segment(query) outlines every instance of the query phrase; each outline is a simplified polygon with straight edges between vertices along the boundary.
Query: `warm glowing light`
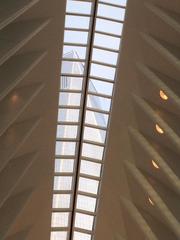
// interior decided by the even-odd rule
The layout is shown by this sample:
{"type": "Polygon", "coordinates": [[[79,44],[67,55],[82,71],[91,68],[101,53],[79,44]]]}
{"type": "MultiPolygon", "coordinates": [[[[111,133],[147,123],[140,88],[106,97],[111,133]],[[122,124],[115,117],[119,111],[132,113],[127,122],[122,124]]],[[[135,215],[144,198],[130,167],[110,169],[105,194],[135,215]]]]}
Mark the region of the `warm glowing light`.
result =
{"type": "Polygon", "coordinates": [[[164,132],[162,128],[157,124],[154,126],[156,127],[156,131],[161,134],[165,133],[164,132]]]}
{"type": "Polygon", "coordinates": [[[159,94],[161,98],[162,99],[166,101],[167,99],[168,101],[168,97],[163,90],[160,90],[159,94]]]}
{"type": "Polygon", "coordinates": [[[154,202],[152,201],[150,197],[149,196],[148,200],[151,205],[154,206],[154,202]]]}
{"type": "Polygon", "coordinates": [[[14,96],[11,97],[12,102],[15,103],[18,101],[19,97],[16,93],[12,95],[14,96]]]}
{"type": "Polygon", "coordinates": [[[159,169],[159,167],[155,161],[153,159],[152,161],[152,165],[157,169],[159,169]]]}

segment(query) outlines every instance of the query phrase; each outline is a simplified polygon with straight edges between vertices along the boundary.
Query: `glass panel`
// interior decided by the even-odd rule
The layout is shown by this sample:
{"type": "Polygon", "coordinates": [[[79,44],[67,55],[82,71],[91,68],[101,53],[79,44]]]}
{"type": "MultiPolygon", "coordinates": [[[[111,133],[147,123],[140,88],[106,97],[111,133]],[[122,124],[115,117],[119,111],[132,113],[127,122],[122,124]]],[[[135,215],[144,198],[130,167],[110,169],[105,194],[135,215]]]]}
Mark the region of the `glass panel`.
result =
{"type": "Polygon", "coordinates": [[[107,83],[102,81],[90,79],[89,84],[88,90],[91,92],[100,93],[98,94],[103,94],[107,95],[112,96],[113,87],[113,83],[107,83]]]}
{"type": "Polygon", "coordinates": [[[94,159],[102,160],[103,153],[104,147],[94,145],[85,143],[83,143],[82,154],[84,157],[88,157],[94,159]]]}
{"type": "MultiPolygon", "coordinates": [[[[63,74],[78,74],[82,75],[84,72],[84,64],[86,63],[80,62],[66,61],[62,61],[62,65],[61,72],[63,74]]],[[[66,54],[63,56],[66,58],[76,58],[78,57],[76,52],[71,52],[66,54]]]]}
{"type": "Polygon", "coordinates": [[[105,141],[106,135],[106,131],[98,129],[87,127],[85,127],[84,130],[84,137],[83,135],[84,140],[95,141],[93,142],[104,143],[105,141]]]}
{"type": "Polygon", "coordinates": [[[118,20],[119,20],[123,21],[124,19],[125,13],[125,9],[116,7],[114,7],[102,4],[98,4],[98,11],[97,15],[100,16],[113,19],[118,20]]]}
{"type": "Polygon", "coordinates": [[[67,105],[74,106],[78,106],[80,105],[81,95],[80,93],[67,93],[61,92],[59,95],[59,106],[69,106],[67,105]]]}
{"type": "Polygon", "coordinates": [[[90,72],[91,76],[104,78],[105,79],[112,80],[113,82],[115,75],[115,73],[116,69],[112,67],[109,67],[98,64],[93,64],[92,62],[91,66],[91,70],[90,72]]]}
{"type": "Polygon", "coordinates": [[[55,159],[55,172],[58,173],[66,172],[70,173],[68,172],[73,172],[74,164],[74,160],[72,159],[55,159]]]}
{"type": "Polygon", "coordinates": [[[72,184],[72,177],[68,176],[55,176],[54,179],[54,190],[71,190],[72,184]]]}
{"type": "Polygon", "coordinates": [[[69,213],[64,212],[60,212],[56,213],[56,212],[54,213],[53,211],[52,215],[51,226],[54,227],[66,227],[68,226],[69,214],[69,213]]]}
{"type": "Polygon", "coordinates": [[[53,194],[53,208],[70,208],[70,203],[71,195],[69,194],[53,194]]]}
{"type": "Polygon", "coordinates": [[[96,31],[101,31],[107,33],[121,35],[122,33],[123,25],[122,23],[118,23],[111,21],[97,18],[96,23],[96,31]]]}
{"type": "Polygon", "coordinates": [[[68,43],[72,43],[87,44],[88,36],[88,32],[77,31],[73,31],[67,30],[64,33],[64,42],[68,43]]]}
{"type": "Polygon", "coordinates": [[[79,110],[77,109],[58,109],[58,121],[67,122],[78,122],[79,118],[79,110]]]}
{"type": "Polygon", "coordinates": [[[94,45],[110,49],[119,50],[120,42],[120,38],[108,36],[103,34],[95,33],[94,41],[94,45]]]}
{"type": "Polygon", "coordinates": [[[111,103],[111,99],[106,98],[102,97],[100,97],[92,95],[89,94],[87,100],[87,107],[92,108],[99,110],[108,111],[110,110],[111,103]]]}
{"type": "Polygon", "coordinates": [[[87,110],[86,112],[85,123],[90,124],[97,126],[107,127],[109,115],[108,114],[104,114],[91,111],[87,110]]]}
{"type": "Polygon", "coordinates": [[[121,6],[126,6],[127,2],[127,0],[101,0],[101,2],[110,3],[115,4],[121,6]]]}
{"type": "Polygon", "coordinates": [[[62,90],[64,89],[69,90],[67,89],[72,90],[82,90],[82,88],[83,78],[78,77],[74,77],[62,76],[61,79],[61,86],[60,86],[62,90]]]}
{"type": "Polygon", "coordinates": [[[92,60],[94,61],[98,61],[103,63],[112,64],[116,65],[117,64],[117,60],[118,54],[110,51],[107,51],[99,49],[94,48],[93,51],[92,60]]]}
{"type": "Polygon", "coordinates": [[[80,177],[79,179],[79,183],[78,190],[84,192],[95,194],[97,194],[99,183],[99,181],[86,178],[80,177]]]}
{"type": "Polygon", "coordinates": [[[75,218],[75,227],[88,230],[92,230],[93,226],[94,217],[86,214],[76,213],[75,218]]]}
{"type": "Polygon", "coordinates": [[[75,155],[76,145],[76,143],[74,142],[68,142],[56,141],[56,155],[75,155]]]}
{"type": "Polygon", "coordinates": [[[89,2],[78,1],[68,0],[67,3],[66,8],[66,12],[85,14],[90,14],[91,12],[91,3],[89,2]]]}
{"type": "Polygon", "coordinates": [[[90,19],[89,17],[80,16],[66,15],[65,20],[65,27],[68,28],[83,29],[87,29],[88,31],[89,27],[90,19]]]}
{"type": "Polygon", "coordinates": [[[77,134],[78,126],[70,125],[59,125],[57,126],[57,130],[56,137],[59,138],[76,138],[77,136],[77,134]]]}
{"type": "Polygon", "coordinates": [[[91,235],[90,234],[80,233],[82,232],[77,232],[75,231],[74,233],[73,240],[91,240],[91,235]]]}
{"type": "Polygon", "coordinates": [[[50,240],[61,240],[59,239],[63,240],[67,240],[67,232],[61,231],[63,232],[57,231],[53,231],[52,233],[51,231],[51,236],[50,240]]]}
{"type": "Polygon", "coordinates": [[[73,59],[71,58],[80,59],[85,59],[86,55],[86,52],[87,48],[85,47],[73,46],[69,46],[65,45],[63,48],[63,57],[65,58],[69,58],[73,59]]]}
{"type": "Polygon", "coordinates": [[[80,173],[85,174],[91,175],[93,176],[100,177],[101,171],[101,164],[97,163],[89,162],[91,161],[81,160],[80,173]]]}
{"type": "Polygon", "coordinates": [[[94,212],[96,207],[96,198],[88,197],[89,196],[79,195],[78,193],[77,200],[77,206],[76,204],[77,209],[86,210],[84,211],[94,212]]]}

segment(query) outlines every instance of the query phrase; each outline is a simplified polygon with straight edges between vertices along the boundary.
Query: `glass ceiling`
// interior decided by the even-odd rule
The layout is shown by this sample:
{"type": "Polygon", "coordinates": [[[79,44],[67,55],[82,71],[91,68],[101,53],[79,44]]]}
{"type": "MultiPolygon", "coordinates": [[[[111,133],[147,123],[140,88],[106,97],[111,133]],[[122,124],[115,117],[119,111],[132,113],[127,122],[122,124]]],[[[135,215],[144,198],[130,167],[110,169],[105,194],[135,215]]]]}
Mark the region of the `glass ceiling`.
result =
{"type": "Polygon", "coordinates": [[[109,124],[116,72],[125,12],[126,0],[85,0],[81,1],[73,0],[67,0],[65,21],[64,40],[59,95],[59,103],[57,125],[54,177],[51,228],[51,235],[50,240],[89,240],[93,239],[95,227],[95,220],[97,213],[97,205],[99,198],[100,185],[102,177],[102,169],[104,162],[104,151],[106,146],[107,132],[109,124]]]}

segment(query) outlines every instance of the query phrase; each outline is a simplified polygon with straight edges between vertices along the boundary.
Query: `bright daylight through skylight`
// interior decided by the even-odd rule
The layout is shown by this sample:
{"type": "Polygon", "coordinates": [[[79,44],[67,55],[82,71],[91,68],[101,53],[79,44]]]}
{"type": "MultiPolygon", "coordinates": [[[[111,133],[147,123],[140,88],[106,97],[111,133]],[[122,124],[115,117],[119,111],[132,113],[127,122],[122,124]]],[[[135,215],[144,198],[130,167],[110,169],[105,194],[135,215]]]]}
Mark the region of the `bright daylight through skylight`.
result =
{"type": "Polygon", "coordinates": [[[59,98],[59,104],[57,124],[57,138],[56,142],[54,180],[51,227],[51,240],[65,240],[69,239],[78,240],[89,240],[93,239],[97,209],[97,203],[99,199],[100,184],[102,176],[102,167],[104,163],[104,151],[106,146],[108,125],[114,88],[115,79],[122,32],[125,13],[126,0],[110,0],[84,1],[67,0],[64,36],[63,56],[60,81],[59,98]]]}

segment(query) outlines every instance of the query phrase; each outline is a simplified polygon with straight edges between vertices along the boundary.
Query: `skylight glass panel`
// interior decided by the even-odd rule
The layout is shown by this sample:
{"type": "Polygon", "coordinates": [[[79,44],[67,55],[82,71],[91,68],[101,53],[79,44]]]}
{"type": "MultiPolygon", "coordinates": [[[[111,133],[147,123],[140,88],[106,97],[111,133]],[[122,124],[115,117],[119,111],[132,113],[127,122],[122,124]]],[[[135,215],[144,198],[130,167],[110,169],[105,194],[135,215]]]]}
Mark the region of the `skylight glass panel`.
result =
{"type": "Polygon", "coordinates": [[[82,152],[82,156],[94,159],[102,160],[103,155],[104,147],[98,146],[91,144],[83,143],[82,152]]]}
{"type": "Polygon", "coordinates": [[[125,16],[125,9],[121,8],[117,8],[117,7],[110,6],[103,4],[98,4],[98,11],[97,16],[100,16],[105,17],[111,19],[119,20],[123,21],[125,16]]]}
{"type": "Polygon", "coordinates": [[[96,46],[103,47],[109,49],[119,50],[120,42],[120,38],[106,35],[105,34],[95,33],[94,40],[94,45],[96,46]]]}
{"type": "Polygon", "coordinates": [[[74,159],[55,159],[55,173],[65,173],[63,172],[69,173],[73,172],[74,168],[74,159]]]}
{"type": "Polygon", "coordinates": [[[112,21],[99,18],[97,18],[96,23],[96,31],[100,31],[106,33],[118,35],[120,36],[122,34],[123,24],[121,23],[116,22],[112,21]]]}
{"type": "Polygon", "coordinates": [[[89,234],[87,234],[75,231],[74,234],[73,240],[91,240],[91,235],[89,234]]]}
{"type": "Polygon", "coordinates": [[[56,155],[75,155],[76,143],[74,142],[70,142],[56,141],[56,155]]]}
{"type": "Polygon", "coordinates": [[[74,106],[78,106],[80,105],[81,95],[82,94],[76,93],[71,93],[61,92],[59,96],[59,106],[68,106],[66,105],[74,106]]]}
{"type": "Polygon", "coordinates": [[[89,124],[102,127],[107,127],[109,116],[108,114],[105,114],[92,111],[87,110],[86,112],[85,121],[86,124],[89,124]]]}
{"type": "Polygon", "coordinates": [[[92,230],[93,226],[94,217],[86,214],[76,213],[75,220],[75,227],[88,230],[92,230]]]}
{"type": "Polygon", "coordinates": [[[59,109],[58,112],[58,121],[61,122],[78,122],[79,118],[79,110],[75,109],[59,109]]]}
{"type": "Polygon", "coordinates": [[[77,196],[77,201],[76,205],[77,209],[83,210],[85,211],[94,212],[96,207],[96,202],[97,202],[96,198],[86,196],[79,194],[77,196]]]}
{"type": "Polygon", "coordinates": [[[114,52],[103,50],[95,48],[93,50],[92,60],[95,61],[97,61],[103,63],[111,64],[116,65],[117,61],[118,54],[114,52]]]}
{"type": "Polygon", "coordinates": [[[68,28],[83,29],[87,29],[88,31],[90,22],[90,17],[81,16],[67,15],[65,19],[65,27],[68,28]]]}
{"type": "Polygon", "coordinates": [[[91,13],[91,4],[90,2],[76,1],[71,0],[67,0],[66,11],[66,12],[71,13],[89,14],[91,13]]]}
{"type": "Polygon", "coordinates": [[[59,138],[76,138],[77,136],[77,134],[78,126],[70,125],[59,125],[57,126],[57,130],[56,137],[59,138]]]}
{"type": "Polygon", "coordinates": [[[94,180],[87,178],[80,177],[79,180],[78,190],[84,192],[88,193],[97,194],[99,183],[99,181],[95,180],[94,180]]]}
{"type": "Polygon", "coordinates": [[[53,194],[53,207],[54,209],[58,208],[56,209],[63,208],[70,208],[70,204],[71,196],[70,194],[53,194]]]}
{"type": "Polygon", "coordinates": [[[78,61],[73,62],[73,61],[64,60],[62,63],[62,74],[73,74],[71,73],[76,74],[74,73],[80,74],[82,75],[84,71],[84,64],[86,63],[78,61]]]}
{"type": "Polygon", "coordinates": [[[87,140],[95,142],[104,143],[105,141],[106,135],[106,131],[94,128],[89,127],[85,127],[84,130],[84,140],[87,140]]]}
{"type": "Polygon", "coordinates": [[[89,175],[93,176],[100,177],[101,171],[101,164],[97,163],[89,162],[91,161],[81,160],[80,173],[89,175]]]}
{"type": "Polygon", "coordinates": [[[66,30],[64,34],[64,42],[69,43],[85,44],[87,44],[88,36],[88,32],[76,31],[66,30]]]}
{"type": "Polygon", "coordinates": [[[70,213],[63,212],[59,213],[61,212],[54,212],[52,213],[52,217],[51,226],[54,227],[66,227],[68,226],[69,214],[70,213]]]}
{"type": "Polygon", "coordinates": [[[91,92],[107,95],[112,96],[113,88],[113,83],[109,83],[97,80],[91,79],[89,83],[89,91],[91,92]]]}
{"type": "MultiPolygon", "coordinates": [[[[85,59],[86,55],[86,51],[87,49],[86,47],[74,46],[72,45],[68,46],[70,45],[65,45],[63,48],[63,55],[64,57],[62,58],[67,59],[74,59],[72,58],[77,59],[85,59]]],[[[82,68],[80,71],[82,72],[82,68]]]]}
{"type": "Polygon", "coordinates": [[[54,190],[58,191],[61,190],[71,190],[72,184],[72,177],[68,176],[55,176],[54,179],[54,190]]]}
{"type": "Polygon", "coordinates": [[[115,76],[115,68],[102,65],[98,64],[91,64],[91,73],[90,71],[91,76],[98,77],[111,80],[113,81],[115,76]]]}
{"type": "Polygon", "coordinates": [[[108,111],[110,110],[111,102],[111,100],[107,98],[101,97],[96,96],[92,95],[89,94],[88,96],[87,103],[87,107],[99,110],[108,111]]]}
{"type": "Polygon", "coordinates": [[[61,82],[60,89],[63,90],[82,90],[83,78],[79,77],[74,77],[62,76],[61,78],[61,82]]]}
{"type": "Polygon", "coordinates": [[[58,231],[53,231],[51,232],[51,236],[50,240],[61,240],[59,239],[63,240],[67,240],[67,232],[63,231],[62,232],[58,231]]]}

